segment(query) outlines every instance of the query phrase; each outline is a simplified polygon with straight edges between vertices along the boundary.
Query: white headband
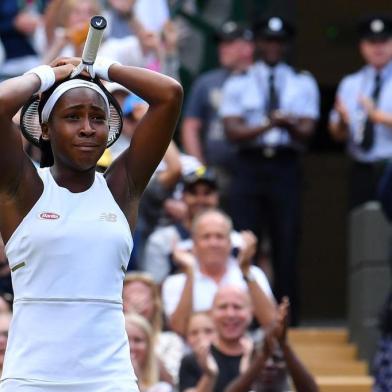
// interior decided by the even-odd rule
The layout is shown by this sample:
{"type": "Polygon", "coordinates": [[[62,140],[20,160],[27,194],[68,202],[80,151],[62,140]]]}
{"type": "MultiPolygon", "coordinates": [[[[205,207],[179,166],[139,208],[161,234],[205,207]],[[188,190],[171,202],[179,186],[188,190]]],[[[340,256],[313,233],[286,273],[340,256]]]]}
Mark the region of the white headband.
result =
{"type": "Polygon", "coordinates": [[[71,79],[59,85],[53,92],[44,106],[41,115],[41,122],[46,123],[49,118],[54,106],[60,97],[66,92],[71,89],[81,87],[86,87],[91,89],[95,91],[104,99],[106,108],[106,115],[109,120],[110,114],[109,103],[107,97],[101,88],[96,84],[92,82],[81,79],[71,79]]]}

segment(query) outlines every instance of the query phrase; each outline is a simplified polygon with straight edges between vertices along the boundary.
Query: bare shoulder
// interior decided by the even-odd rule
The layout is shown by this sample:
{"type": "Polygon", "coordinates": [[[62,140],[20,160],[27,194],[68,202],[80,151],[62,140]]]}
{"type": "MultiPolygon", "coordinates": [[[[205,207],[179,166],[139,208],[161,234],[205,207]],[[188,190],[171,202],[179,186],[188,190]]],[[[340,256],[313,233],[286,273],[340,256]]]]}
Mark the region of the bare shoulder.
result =
{"type": "Polygon", "coordinates": [[[9,188],[0,192],[0,230],[4,240],[6,243],[13,233],[38,200],[43,192],[43,183],[34,165],[26,155],[25,160],[22,164],[22,172],[18,180],[9,188]]]}

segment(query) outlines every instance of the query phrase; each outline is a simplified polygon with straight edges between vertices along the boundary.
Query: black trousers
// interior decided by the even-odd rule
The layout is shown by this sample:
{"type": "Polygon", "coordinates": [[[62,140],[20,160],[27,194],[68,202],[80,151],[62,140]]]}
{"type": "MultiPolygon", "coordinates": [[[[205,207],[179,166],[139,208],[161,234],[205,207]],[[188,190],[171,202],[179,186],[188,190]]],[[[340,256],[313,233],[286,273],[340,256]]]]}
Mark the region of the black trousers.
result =
{"type": "Polygon", "coordinates": [[[278,301],[284,296],[289,296],[291,304],[291,325],[297,325],[299,317],[299,300],[297,271],[300,230],[300,201],[301,185],[300,164],[298,154],[292,150],[286,150],[278,151],[273,157],[267,157],[259,150],[247,150],[239,153],[235,165],[230,195],[230,212],[237,230],[251,229],[261,240],[267,234],[271,245],[271,255],[274,278],[273,291],[278,301]]]}

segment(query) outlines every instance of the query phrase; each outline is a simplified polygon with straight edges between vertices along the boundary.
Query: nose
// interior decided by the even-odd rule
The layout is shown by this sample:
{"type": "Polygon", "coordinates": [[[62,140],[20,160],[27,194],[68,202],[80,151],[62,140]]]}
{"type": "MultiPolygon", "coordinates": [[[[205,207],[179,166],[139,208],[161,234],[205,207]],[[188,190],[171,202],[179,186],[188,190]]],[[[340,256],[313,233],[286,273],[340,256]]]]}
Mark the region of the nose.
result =
{"type": "Polygon", "coordinates": [[[83,120],[82,126],[79,133],[81,137],[90,137],[95,134],[95,130],[91,125],[90,120],[87,115],[83,120]]]}

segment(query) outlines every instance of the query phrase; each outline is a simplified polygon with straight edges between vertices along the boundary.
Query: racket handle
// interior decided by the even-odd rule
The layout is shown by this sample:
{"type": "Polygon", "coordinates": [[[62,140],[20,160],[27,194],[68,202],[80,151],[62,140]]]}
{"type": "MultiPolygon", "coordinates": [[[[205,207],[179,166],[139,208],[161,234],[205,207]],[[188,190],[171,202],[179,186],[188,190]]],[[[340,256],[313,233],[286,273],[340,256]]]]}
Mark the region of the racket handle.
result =
{"type": "Polygon", "coordinates": [[[90,21],[90,25],[85,45],[83,50],[82,59],[83,64],[90,65],[94,64],[98,51],[103,35],[105,29],[107,25],[107,22],[105,18],[101,16],[93,16],[90,21]]]}

